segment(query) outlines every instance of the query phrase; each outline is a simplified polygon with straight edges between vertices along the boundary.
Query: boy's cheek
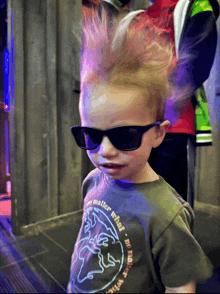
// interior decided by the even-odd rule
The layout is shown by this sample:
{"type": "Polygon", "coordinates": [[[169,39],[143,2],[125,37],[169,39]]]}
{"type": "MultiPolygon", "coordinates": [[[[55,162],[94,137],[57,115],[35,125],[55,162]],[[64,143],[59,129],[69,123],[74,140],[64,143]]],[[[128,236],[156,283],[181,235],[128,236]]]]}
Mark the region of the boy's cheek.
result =
{"type": "Polygon", "coordinates": [[[96,166],[97,166],[98,159],[98,155],[97,152],[96,152],[93,150],[89,150],[88,149],[87,154],[91,162],[96,166]]]}
{"type": "Polygon", "coordinates": [[[86,151],[88,156],[90,160],[92,160],[92,156],[91,151],[86,151]]]}

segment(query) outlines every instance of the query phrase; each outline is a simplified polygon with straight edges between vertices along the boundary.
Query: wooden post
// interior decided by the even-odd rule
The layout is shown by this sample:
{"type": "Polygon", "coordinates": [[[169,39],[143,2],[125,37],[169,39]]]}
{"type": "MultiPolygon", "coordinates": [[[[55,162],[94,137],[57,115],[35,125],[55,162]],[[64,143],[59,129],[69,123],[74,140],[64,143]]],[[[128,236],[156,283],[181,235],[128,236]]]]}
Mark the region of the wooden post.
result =
{"type": "Polygon", "coordinates": [[[28,0],[8,0],[8,45],[10,57],[10,99],[11,103],[10,122],[10,155],[12,190],[12,218],[14,234],[21,235],[21,228],[27,225],[81,209],[81,197],[80,193],[82,177],[81,172],[81,151],[76,144],[72,136],[70,129],[72,125],[79,124],[79,116],[78,107],[79,93],[74,92],[74,88],[79,80],[79,45],[73,32],[74,26],[79,31],[81,16],[81,0],[44,0],[40,1],[28,0]]]}

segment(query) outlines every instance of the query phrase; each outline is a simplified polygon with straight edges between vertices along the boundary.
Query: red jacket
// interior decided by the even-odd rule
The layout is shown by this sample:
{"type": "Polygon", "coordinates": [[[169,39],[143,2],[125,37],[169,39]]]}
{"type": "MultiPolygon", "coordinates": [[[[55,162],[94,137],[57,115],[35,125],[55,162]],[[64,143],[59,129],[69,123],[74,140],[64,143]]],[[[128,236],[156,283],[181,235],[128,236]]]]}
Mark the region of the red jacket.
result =
{"type": "MultiPolygon", "coordinates": [[[[145,20],[148,20],[150,15],[151,23],[155,26],[162,28],[168,33],[170,41],[174,44],[174,30],[173,15],[175,7],[179,0],[156,0],[153,5],[148,8],[145,12],[140,15],[139,20],[139,24],[136,29],[139,29],[145,26],[146,24],[145,20]]],[[[168,133],[180,133],[195,134],[195,113],[190,96],[189,100],[186,106],[182,109],[181,114],[178,121],[171,127],[168,133]]]]}

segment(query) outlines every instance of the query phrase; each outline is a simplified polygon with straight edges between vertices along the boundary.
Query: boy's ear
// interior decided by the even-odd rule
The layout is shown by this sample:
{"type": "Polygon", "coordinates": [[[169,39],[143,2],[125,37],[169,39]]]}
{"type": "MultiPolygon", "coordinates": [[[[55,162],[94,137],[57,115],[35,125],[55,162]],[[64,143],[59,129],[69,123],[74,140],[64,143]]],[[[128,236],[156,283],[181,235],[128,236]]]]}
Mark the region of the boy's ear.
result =
{"type": "Polygon", "coordinates": [[[170,129],[171,125],[169,121],[167,120],[163,122],[156,128],[156,137],[153,143],[153,148],[155,148],[159,146],[162,142],[163,141],[167,131],[170,129]]]}

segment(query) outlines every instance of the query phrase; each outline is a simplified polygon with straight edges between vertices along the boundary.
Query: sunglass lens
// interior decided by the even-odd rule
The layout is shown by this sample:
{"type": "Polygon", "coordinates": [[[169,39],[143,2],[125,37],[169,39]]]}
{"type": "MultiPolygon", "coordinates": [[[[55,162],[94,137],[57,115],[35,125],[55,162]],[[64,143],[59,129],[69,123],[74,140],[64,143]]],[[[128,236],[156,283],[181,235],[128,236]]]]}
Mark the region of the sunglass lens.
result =
{"type": "Polygon", "coordinates": [[[99,136],[95,130],[79,128],[79,129],[74,130],[73,134],[78,145],[80,147],[87,150],[92,150],[98,147],[100,139],[99,136]]]}
{"type": "Polygon", "coordinates": [[[99,141],[97,137],[97,133],[95,131],[91,130],[84,130],[83,135],[84,133],[84,137],[85,145],[86,149],[93,149],[97,148],[98,144],[99,146],[99,141]]]}
{"type": "Polygon", "coordinates": [[[133,128],[122,127],[124,128],[117,129],[117,130],[114,134],[112,139],[114,144],[117,149],[124,151],[134,150],[140,147],[141,141],[141,137],[142,137],[140,133],[137,129],[133,128]]]}

